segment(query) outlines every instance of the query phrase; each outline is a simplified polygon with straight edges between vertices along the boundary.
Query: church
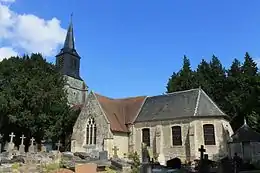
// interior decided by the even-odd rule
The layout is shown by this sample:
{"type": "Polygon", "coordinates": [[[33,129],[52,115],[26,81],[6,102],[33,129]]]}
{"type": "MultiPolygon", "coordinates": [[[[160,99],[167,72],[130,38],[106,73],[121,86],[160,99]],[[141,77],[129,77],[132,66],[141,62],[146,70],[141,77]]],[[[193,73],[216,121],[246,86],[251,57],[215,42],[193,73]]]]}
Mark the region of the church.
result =
{"type": "Polygon", "coordinates": [[[227,143],[233,133],[228,117],[202,89],[198,88],[166,94],[153,96],[141,96],[117,99],[107,97],[89,90],[83,79],[80,76],[80,57],[75,48],[73,30],[72,20],[68,28],[64,46],[56,57],[56,64],[60,67],[62,74],[67,78],[67,83],[65,87],[68,92],[68,101],[70,105],[81,110],[73,129],[71,141],[71,152],[90,152],[107,151],[109,157],[113,157],[116,153],[117,157],[122,158],[132,152],[136,152],[141,155],[142,144],[146,144],[152,156],[163,164],[169,159],[177,157],[184,161],[192,161],[200,157],[198,150],[201,145],[204,145],[206,152],[211,160],[216,160],[228,154],[228,150],[227,143]]]}

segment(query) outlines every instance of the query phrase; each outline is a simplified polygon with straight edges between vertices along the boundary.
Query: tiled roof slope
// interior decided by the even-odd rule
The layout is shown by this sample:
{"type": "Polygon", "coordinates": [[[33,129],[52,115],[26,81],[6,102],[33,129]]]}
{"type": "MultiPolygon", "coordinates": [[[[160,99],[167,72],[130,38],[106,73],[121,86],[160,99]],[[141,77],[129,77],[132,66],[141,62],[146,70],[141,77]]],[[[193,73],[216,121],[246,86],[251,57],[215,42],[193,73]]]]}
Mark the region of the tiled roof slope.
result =
{"type": "Polygon", "coordinates": [[[128,129],[126,125],[132,123],[134,119],[138,113],[143,103],[145,98],[144,96],[127,98],[123,99],[114,99],[99,95],[100,94],[95,93],[97,99],[99,103],[106,115],[110,123],[110,126],[112,131],[123,132],[128,132],[128,129]]]}
{"type": "Polygon", "coordinates": [[[150,97],[147,97],[135,122],[140,122],[158,120],[165,120],[172,119],[180,117],[203,116],[226,116],[218,107],[201,88],[197,88],[199,89],[194,89],[182,91],[175,92],[168,94],[150,97]]]}

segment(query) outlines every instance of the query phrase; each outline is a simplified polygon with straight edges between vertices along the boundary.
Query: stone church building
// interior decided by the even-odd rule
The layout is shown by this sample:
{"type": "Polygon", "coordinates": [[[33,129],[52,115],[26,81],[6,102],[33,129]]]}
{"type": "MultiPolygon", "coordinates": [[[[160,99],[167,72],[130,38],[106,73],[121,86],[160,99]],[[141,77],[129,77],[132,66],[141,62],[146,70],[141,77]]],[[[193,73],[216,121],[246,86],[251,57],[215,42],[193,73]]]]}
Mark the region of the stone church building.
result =
{"type": "Polygon", "coordinates": [[[233,133],[228,117],[201,88],[180,91],[168,94],[153,96],[142,96],[117,99],[110,98],[88,90],[88,88],[80,76],[80,57],[75,49],[73,31],[73,26],[71,21],[68,30],[64,45],[60,52],[56,57],[56,63],[61,69],[61,71],[67,79],[68,102],[72,106],[82,110],[74,126],[71,142],[71,152],[81,152],[108,151],[109,157],[113,157],[115,153],[122,158],[131,152],[137,152],[141,156],[141,149],[143,142],[147,145],[150,152],[155,157],[162,163],[171,158],[178,157],[185,161],[191,161],[200,157],[198,149],[203,144],[210,159],[217,159],[227,154],[227,142],[233,133]]]}

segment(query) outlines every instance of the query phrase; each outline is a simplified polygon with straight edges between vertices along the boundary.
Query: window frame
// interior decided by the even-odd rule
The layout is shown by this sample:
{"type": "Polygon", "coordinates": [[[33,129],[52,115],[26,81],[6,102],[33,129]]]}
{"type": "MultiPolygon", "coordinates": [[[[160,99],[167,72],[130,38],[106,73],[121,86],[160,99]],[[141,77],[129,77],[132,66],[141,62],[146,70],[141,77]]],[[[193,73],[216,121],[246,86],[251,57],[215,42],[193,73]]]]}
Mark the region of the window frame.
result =
{"type": "Polygon", "coordinates": [[[171,134],[172,142],[172,146],[182,146],[182,142],[183,144],[182,139],[182,127],[179,125],[175,125],[171,127],[171,134]],[[178,132],[177,136],[175,133],[174,135],[174,130],[175,128],[175,132],[176,134],[176,130],[178,132]],[[177,140],[176,141],[176,136],[180,138],[177,140]]]}
{"type": "Polygon", "coordinates": [[[151,139],[150,134],[151,136],[150,132],[150,128],[143,128],[142,131],[142,143],[143,143],[147,144],[145,145],[149,147],[151,146],[151,139]],[[148,136],[145,137],[144,133],[145,131],[148,132],[148,136]]]}
{"type": "Polygon", "coordinates": [[[215,129],[215,128],[214,124],[203,124],[203,133],[204,141],[204,145],[216,145],[215,129]]]}

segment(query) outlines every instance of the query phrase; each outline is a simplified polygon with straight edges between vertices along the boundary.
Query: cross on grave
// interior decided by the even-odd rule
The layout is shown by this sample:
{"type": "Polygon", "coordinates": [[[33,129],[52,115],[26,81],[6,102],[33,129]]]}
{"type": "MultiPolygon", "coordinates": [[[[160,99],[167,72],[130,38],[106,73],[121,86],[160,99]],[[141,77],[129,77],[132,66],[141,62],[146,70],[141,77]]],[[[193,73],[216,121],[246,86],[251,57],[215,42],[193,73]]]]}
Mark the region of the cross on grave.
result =
{"type": "Polygon", "coordinates": [[[205,153],[206,151],[206,150],[202,144],[201,147],[199,149],[200,155],[200,159],[203,160],[204,151],[205,153]]]}
{"type": "Polygon", "coordinates": [[[15,136],[13,132],[9,135],[10,137],[10,143],[13,143],[13,139],[15,136]]]}
{"type": "Polygon", "coordinates": [[[56,146],[58,147],[58,152],[60,150],[60,146],[62,146],[61,142],[60,144],[60,139],[57,144],[56,142],[56,146]]]}
{"type": "Polygon", "coordinates": [[[119,150],[115,145],[112,149],[114,153],[113,152],[113,157],[116,158],[118,157],[117,152],[119,150]]]}
{"type": "Polygon", "coordinates": [[[31,145],[33,146],[35,139],[33,137],[29,140],[31,141],[31,145]]]}
{"type": "Polygon", "coordinates": [[[27,138],[23,135],[19,138],[21,138],[21,145],[24,145],[24,139],[27,138]]]}

